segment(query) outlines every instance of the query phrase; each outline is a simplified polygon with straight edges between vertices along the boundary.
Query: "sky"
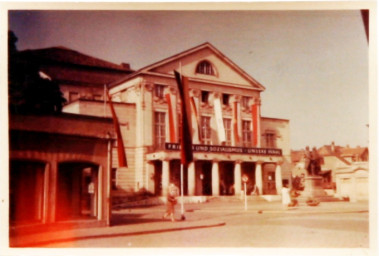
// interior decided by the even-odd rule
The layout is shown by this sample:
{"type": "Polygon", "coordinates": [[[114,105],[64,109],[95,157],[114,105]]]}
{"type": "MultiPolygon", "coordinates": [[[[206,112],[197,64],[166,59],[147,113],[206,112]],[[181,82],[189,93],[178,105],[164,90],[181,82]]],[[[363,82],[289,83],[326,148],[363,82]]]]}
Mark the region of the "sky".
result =
{"type": "Polygon", "coordinates": [[[132,69],[138,69],[206,42],[210,43],[266,88],[261,94],[262,103],[261,114],[266,117],[289,119],[291,148],[295,150],[303,149],[307,146],[314,147],[329,145],[333,142],[341,146],[368,146],[369,103],[368,74],[368,45],[360,12],[356,10],[311,11],[131,11],[9,11],[9,27],[18,37],[17,50],[36,49],[57,46],[64,46],[88,55],[119,64],[123,62],[130,63],[132,69]]]}

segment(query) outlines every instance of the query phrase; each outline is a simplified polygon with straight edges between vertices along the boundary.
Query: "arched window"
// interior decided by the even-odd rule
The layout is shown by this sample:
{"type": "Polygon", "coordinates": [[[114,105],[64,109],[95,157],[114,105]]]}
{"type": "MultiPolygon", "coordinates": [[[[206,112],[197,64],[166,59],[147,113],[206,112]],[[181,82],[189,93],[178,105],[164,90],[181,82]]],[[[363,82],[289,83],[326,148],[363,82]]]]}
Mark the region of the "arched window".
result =
{"type": "Polygon", "coordinates": [[[196,68],[196,73],[210,75],[215,75],[214,69],[212,65],[209,61],[204,60],[199,63],[196,68]]]}

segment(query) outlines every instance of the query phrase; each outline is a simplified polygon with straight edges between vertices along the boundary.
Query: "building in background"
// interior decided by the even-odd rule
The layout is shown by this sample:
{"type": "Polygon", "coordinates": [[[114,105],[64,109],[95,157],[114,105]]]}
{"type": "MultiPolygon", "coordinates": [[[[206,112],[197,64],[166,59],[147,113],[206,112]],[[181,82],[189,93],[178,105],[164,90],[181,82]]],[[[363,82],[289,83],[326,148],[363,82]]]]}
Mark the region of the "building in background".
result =
{"type": "MultiPolygon", "coordinates": [[[[369,186],[368,180],[369,168],[368,147],[360,147],[352,148],[348,146],[344,147],[336,145],[333,141],[330,145],[324,145],[317,150],[319,155],[323,157],[323,161],[320,174],[323,178],[323,187],[339,198],[348,197],[351,201],[362,200],[368,200],[369,196],[368,190],[369,186]]],[[[292,173],[293,178],[307,175],[307,172],[304,167],[304,150],[291,152],[292,166],[293,164],[292,173]]]]}
{"type": "Polygon", "coordinates": [[[52,47],[48,48],[31,50],[26,50],[18,52],[18,61],[31,63],[39,67],[41,75],[58,82],[61,90],[68,103],[72,102],[78,99],[97,100],[104,100],[104,85],[119,79],[133,72],[130,68],[129,64],[123,63],[119,65],[92,57],[76,51],[63,47],[52,47]]]}

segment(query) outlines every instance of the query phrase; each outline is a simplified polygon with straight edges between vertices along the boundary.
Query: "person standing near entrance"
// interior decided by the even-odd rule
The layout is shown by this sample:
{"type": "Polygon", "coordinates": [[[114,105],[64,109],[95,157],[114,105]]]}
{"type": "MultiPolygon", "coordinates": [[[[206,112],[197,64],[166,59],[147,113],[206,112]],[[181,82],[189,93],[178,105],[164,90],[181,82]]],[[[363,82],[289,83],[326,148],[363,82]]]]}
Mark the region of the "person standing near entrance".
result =
{"type": "Polygon", "coordinates": [[[167,206],[165,214],[163,215],[163,219],[168,218],[166,217],[170,216],[172,222],[175,222],[175,217],[174,219],[175,211],[175,205],[177,204],[177,200],[176,197],[178,196],[179,192],[177,187],[172,183],[168,186],[167,200],[166,206],[167,206]]]}
{"type": "Polygon", "coordinates": [[[291,203],[290,190],[287,183],[285,183],[284,185],[283,183],[282,192],[281,190],[282,196],[282,202],[283,208],[287,209],[287,208],[290,204],[291,203]]]}

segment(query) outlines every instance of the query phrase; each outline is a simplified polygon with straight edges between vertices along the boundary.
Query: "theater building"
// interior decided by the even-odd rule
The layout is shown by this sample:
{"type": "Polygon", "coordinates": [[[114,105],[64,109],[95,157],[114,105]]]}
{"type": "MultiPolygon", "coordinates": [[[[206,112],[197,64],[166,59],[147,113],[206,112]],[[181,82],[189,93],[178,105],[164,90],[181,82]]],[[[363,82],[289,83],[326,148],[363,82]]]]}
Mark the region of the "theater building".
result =
{"type": "MultiPolygon", "coordinates": [[[[129,137],[124,138],[128,156],[128,169],[117,169],[116,187],[126,190],[131,189],[137,190],[144,188],[157,195],[165,195],[166,188],[171,181],[180,186],[180,159],[179,142],[182,136],[179,131],[181,125],[180,100],[174,73],[174,69],[189,78],[192,118],[194,160],[184,172],[184,194],[190,196],[227,196],[240,195],[243,185],[243,177],[247,177],[248,194],[255,189],[261,195],[278,195],[282,186],[282,180],[290,180],[290,173],[281,168],[290,161],[289,120],[261,116],[262,101],[261,94],[266,88],[239,67],[210,43],[205,43],[140,69],[120,80],[109,84],[112,101],[120,105],[124,104],[134,106],[127,112],[117,111],[118,116],[128,123],[129,137]],[[133,128],[133,135],[129,132],[133,128]]],[[[116,161],[113,168],[117,168],[116,161]]],[[[273,101],[266,104],[275,104],[273,101]]]]}

